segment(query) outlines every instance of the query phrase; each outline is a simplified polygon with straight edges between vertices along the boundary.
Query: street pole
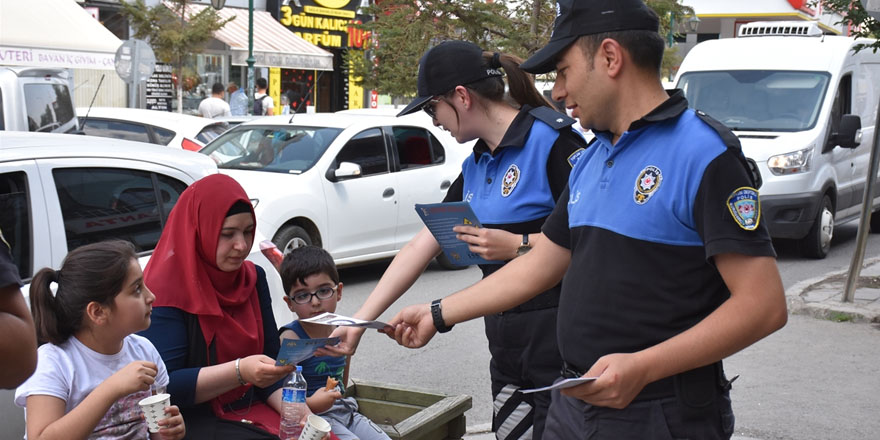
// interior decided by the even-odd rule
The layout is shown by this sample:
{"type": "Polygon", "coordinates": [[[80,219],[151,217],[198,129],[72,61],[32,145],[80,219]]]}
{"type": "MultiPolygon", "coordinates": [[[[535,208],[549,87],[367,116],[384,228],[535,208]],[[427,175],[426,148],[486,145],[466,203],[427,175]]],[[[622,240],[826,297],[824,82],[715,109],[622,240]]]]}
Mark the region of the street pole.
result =
{"type": "Polygon", "coordinates": [[[255,59],[253,55],[253,24],[254,0],[249,0],[249,12],[248,35],[248,57],[246,61],[248,66],[247,77],[248,114],[252,111],[253,107],[254,91],[254,84],[255,80],[254,69],[255,59]]]}
{"type": "Polygon", "coordinates": [[[870,225],[874,195],[880,159],[878,152],[880,144],[880,104],[878,102],[878,111],[874,126],[874,136],[870,159],[869,167],[866,178],[866,189],[863,199],[861,215],[857,235],[856,249],[852,259],[846,282],[843,298],[843,302],[853,302],[854,298],[854,293],[864,258],[865,251],[870,225]]]}
{"type": "MultiPolygon", "coordinates": [[[[876,185],[878,168],[880,141],[880,103],[878,103],[878,110],[874,126],[874,136],[868,172],[866,178],[866,186],[857,236],[856,250],[853,256],[848,274],[843,297],[843,302],[853,302],[855,289],[863,262],[869,229],[869,222],[872,214],[874,189],[876,185]]],[[[876,20],[880,21],[880,0],[861,0],[863,6],[867,13],[876,20]]]]}

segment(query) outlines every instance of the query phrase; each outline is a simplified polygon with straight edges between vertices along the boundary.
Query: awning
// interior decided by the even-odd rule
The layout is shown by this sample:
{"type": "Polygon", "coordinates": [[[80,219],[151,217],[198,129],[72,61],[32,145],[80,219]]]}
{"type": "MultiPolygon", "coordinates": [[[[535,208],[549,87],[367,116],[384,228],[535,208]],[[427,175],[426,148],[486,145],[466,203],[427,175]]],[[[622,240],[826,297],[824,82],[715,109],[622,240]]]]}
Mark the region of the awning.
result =
{"type": "MultiPolygon", "coordinates": [[[[253,52],[256,67],[277,67],[293,69],[333,71],[333,54],[305,41],[274,19],[269,12],[255,10],[253,14],[253,52]]],[[[248,10],[226,7],[216,12],[224,19],[237,17],[214,33],[214,37],[230,47],[233,65],[246,66],[248,54],[248,10]]],[[[186,15],[191,16],[210,6],[195,4],[188,4],[186,15]]]]}
{"type": "Polygon", "coordinates": [[[114,55],[122,42],[112,33],[73,0],[46,0],[34,1],[12,0],[0,0],[0,65],[77,68],[114,70],[114,55]]]}

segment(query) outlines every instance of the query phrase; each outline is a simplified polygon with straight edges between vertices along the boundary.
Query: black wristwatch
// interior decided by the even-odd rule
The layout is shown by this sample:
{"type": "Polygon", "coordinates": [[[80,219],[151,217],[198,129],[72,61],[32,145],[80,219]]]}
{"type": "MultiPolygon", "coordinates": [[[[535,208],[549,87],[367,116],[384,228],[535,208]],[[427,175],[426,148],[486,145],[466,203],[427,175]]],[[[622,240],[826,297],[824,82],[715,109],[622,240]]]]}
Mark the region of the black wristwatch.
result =
{"type": "Polygon", "coordinates": [[[516,252],[517,256],[521,256],[525,254],[532,249],[530,242],[529,244],[529,239],[528,234],[521,234],[523,235],[523,239],[521,245],[518,247],[516,252]]]}
{"type": "Polygon", "coordinates": [[[441,300],[436,298],[431,304],[431,313],[434,325],[438,333],[445,333],[451,330],[455,326],[451,325],[447,327],[442,317],[442,313],[441,300]]]}

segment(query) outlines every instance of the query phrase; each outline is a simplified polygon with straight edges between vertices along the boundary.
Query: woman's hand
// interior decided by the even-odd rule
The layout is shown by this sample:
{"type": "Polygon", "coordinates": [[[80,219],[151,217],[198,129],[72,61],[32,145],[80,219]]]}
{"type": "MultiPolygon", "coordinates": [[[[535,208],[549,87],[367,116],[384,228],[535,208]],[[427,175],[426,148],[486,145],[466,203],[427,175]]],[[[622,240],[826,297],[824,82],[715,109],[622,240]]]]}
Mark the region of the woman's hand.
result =
{"type": "Polygon", "coordinates": [[[315,353],[315,356],[340,356],[353,355],[358,347],[361,338],[366,329],[363,328],[341,326],[335,329],[329,337],[339,337],[340,341],[337,345],[331,346],[327,345],[319,348],[315,353]]]}
{"type": "Polygon", "coordinates": [[[517,250],[522,241],[522,236],[519,234],[514,234],[500,229],[484,228],[479,228],[471,226],[454,226],[453,231],[457,233],[456,238],[467,243],[470,251],[478,254],[483,258],[489,260],[496,260],[504,261],[514,259],[517,255],[517,250]]]}
{"type": "Polygon", "coordinates": [[[111,391],[119,398],[123,397],[138,391],[144,391],[149,390],[151,385],[155,382],[155,377],[157,373],[157,367],[155,363],[146,361],[133,361],[118,371],[101,383],[101,387],[111,391]]]}
{"type": "Polygon", "coordinates": [[[334,388],[333,390],[328,390],[325,388],[320,388],[311,396],[307,400],[307,404],[309,408],[313,413],[318,414],[330,409],[335,401],[341,398],[342,394],[334,388]]]}
{"type": "Polygon", "coordinates": [[[281,366],[275,366],[275,360],[267,356],[261,354],[246,357],[241,359],[239,366],[242,378],[247,382],[261,388],[264,388],[274,383],[293,372],[295,367],[293,365],[281,366]]]}
{"type": "Polygon", "coordinates": [[[167,418],[157,421],[160,428],[158,433],[160,438],[163,440],[179,440],[184,438],[186,432],[184,420],[177,405],[172,405],[165,408],[165,413],[169,415],[167,418]]]}

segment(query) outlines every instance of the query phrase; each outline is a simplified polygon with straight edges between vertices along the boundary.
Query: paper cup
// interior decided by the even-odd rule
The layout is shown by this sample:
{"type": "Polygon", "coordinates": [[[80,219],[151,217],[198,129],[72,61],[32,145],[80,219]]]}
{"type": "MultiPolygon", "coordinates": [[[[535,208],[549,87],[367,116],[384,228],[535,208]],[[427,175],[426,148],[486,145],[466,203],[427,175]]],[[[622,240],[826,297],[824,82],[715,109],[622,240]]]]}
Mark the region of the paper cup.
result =
{"type": "Polygon", "coordinates": [[[158,432],[160,428],[157,422],[168,417],[164,410],[166,407],[170,406],[170,394],[161,393],[142,399],[138,403],[144,413],[145,419],[148,425],[149,432],[154,433],[158,432]]]}
{"type": "Polygon", "coordinates": [[[324,419],[316,415],[309,415],[300,437],[300,440],[323,440],[331,430],[331,425],[324,419]]]}

